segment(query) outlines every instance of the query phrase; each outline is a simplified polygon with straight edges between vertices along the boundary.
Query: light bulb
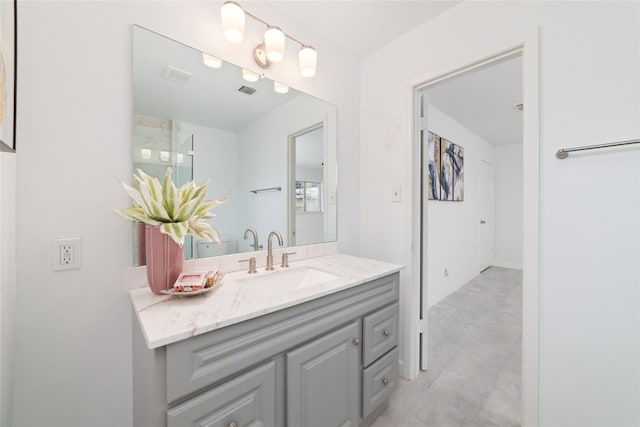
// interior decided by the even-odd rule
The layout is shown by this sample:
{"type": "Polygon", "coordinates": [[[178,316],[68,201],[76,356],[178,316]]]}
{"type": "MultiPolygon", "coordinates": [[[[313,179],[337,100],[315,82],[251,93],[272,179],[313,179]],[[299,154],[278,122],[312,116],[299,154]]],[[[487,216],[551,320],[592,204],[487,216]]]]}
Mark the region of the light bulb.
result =
{"type": "Polygon", "coordinates": [[[274,91],[281,94],[285,94],[288,93],[289,89],[289,86],[287,86],[278,82],[274,81],[274,91]]]}
{"type": "Polygon", "coordinates": [[[259,80],[260,76],[259,74],[249,70],[243,69],[242,70],[242,75],[245,80],[249,82],[256,82],[259,80]]]}
{"type": "Polygon", "coordinates": [[[265,48],[267,53],[267,57],[269,61],[274,62],[279,62],[283,60],[284,54],[285,40],[285,36],[281,29],[277,27],[269,27],[265,33],[264,37],[265,43],[265,48]]]}
{"type": "Polygon", "coordinates": [[[299,64],[300,72],[303,77],[311,77],[315,76],[316,72],[317,58],[317,53],[313,47],[309,46],[303,46],[299,52],[299,64]]]}
{"type": "Polygon", "coordinates": [[[206,66],[213,68],[220,68],[222,65],[222,61],[221,59],[208,54],[203,52],[203,61],[206,66]]]}
{"type": "Polygon", "coordinates": [[[141,157],[142,159],[147,160],[151,158],[151,149],[146,148],[142,148],[140,151],[141,157]]]}
{"type": "Polygon", "coordinates": [[[236,3],[232,1],[225,1],[221,9],[221,16],[224,38],[228,41],[234,43],[239,43],[243,41],[245,22],[245,14],[242,8],[236,3]]]}

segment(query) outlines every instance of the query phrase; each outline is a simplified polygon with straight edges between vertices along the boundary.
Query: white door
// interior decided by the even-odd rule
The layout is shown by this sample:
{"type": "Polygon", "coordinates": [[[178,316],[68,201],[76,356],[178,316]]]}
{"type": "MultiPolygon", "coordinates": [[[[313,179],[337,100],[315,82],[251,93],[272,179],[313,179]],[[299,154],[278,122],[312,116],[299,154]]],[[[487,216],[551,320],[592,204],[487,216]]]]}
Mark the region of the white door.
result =
{"type": "Polygon", "coordinates": [[[493,207],[494,203],[494,166],[486,161],[481,161],[479,203],[479,264],[480,270],[486,269],[493,263],[494,247],[493,207]]]}

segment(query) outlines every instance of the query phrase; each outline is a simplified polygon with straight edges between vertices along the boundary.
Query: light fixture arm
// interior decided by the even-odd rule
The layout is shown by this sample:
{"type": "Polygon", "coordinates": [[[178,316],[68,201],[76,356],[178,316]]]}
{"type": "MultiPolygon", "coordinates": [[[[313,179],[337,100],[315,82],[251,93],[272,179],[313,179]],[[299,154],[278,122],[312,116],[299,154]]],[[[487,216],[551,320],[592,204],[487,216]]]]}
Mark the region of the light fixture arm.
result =
{"type": "MultiPolygon", "coordinates": [[[[268,28],[273,27],[273,26],[256,16],[247,11],[243,8],[244,11],[246,15],[258,22],[264,25],[268,28]]],[[[288,39],[292,41],[302,47],[306,46],[306,45],[290,35],[283,31],[284,36],[288,39]]]]}
{"type": "Polygon", "coordinates": [[[316,75],[317,57],[317,53],[313,47],[300,41],[289,34],[285,33],[281,28],[274,26],[245,10],[236,2],[232,0],[226,0],[221,10],[222,26],[224,31],[225,39],[233,43],[238,43],[242,41],[244,34],[244,25],[246,16],[263,25],[266,27],[264,42],[259,43],[253,51],[253,56],[255,61],[260,67],[265,68],[269,67],[271,63],[277,63],[283,60],[285,49],[285,40],[288,39],[300,47],[298,54],[298,62],[300,74],[304,77],[312,77],[316,75]]]}

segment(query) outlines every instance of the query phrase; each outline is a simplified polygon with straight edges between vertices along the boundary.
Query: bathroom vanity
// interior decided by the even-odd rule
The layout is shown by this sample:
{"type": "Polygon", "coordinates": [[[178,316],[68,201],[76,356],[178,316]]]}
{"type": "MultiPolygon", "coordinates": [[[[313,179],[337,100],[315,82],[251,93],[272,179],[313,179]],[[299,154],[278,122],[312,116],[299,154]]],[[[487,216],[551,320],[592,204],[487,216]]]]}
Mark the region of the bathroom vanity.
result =
{"type": "Polygon", "coordinates": [[[399,265],[337,254],[293,262],[290,267],[249,275],[245,271],[228,274],[218,288],[204,295],[189,297],[155,296],[146,288],[132,290],[131,296],[137,320],[133,326],[134,426],[218,426],[231,427],[254,426],[367,426],[385,409],[398,381],[399,265]]]}

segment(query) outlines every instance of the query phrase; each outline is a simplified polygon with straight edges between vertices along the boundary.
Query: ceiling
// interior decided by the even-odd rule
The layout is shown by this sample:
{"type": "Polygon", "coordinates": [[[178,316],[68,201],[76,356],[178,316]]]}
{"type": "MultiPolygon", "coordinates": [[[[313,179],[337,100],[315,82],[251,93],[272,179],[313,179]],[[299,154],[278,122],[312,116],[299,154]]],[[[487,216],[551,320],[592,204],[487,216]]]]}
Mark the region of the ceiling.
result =
{"type": "Polygon", "coordinates": [[[437,85],[427,91],[429,103],[492,145],[503,145],[522,142],[523,136],[523,125],[522,112],[515,108],[514,104],[522,103],[523,90],[522,81],[522,58],[518,57],[462,76],[437,85]]]}
{"type": "Polygon", "coordinates": [[[456,0],[444,1],[400,1],[375,1],[352,0],[348,1],[271,1],[269,4],[280,10],[283,14],[296,21],[302,23],[312,31],[335,45],[360,58],[364,57],[402,35],[432,19],[460,2],[456,0]]]}
{"type": "Polygon", "coordinates": [[[243,80],[240,67],[225,62],[221,68],[215,69],[204,66],[202,52],[142,28],[135,27],[134,34],[133,71],[134,113],[151,117],[183,121],[217,129],[222,129],[235,132],[267,113],[300,95],[298,91],[291,88],[287,94],[275,94],[272,80],[262,79],[252,83],[243,80]],[[183,71],[193,75],[188,82],[177,81],[163,77],[169,65],[179,72],[183,71]],[[248,95],[237,91],[242,85],[256,89],[255,93],[248,95]]]}

